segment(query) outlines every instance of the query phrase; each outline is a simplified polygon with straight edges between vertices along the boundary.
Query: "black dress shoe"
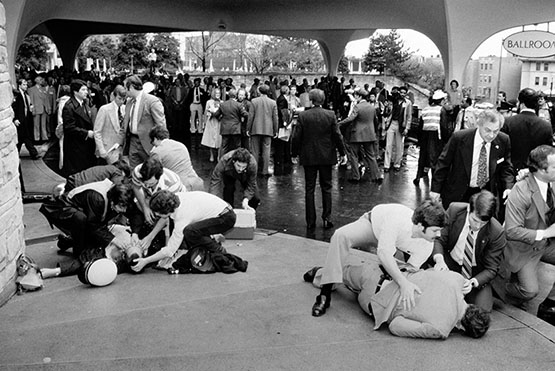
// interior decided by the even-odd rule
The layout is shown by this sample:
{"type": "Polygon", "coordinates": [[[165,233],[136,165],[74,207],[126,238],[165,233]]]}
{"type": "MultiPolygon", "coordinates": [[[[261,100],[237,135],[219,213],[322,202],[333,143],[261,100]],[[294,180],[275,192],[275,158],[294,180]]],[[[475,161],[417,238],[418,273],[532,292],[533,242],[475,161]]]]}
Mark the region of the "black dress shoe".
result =
{"type": "Polygon", "coordinates": [[[326,311],[327,307],[328,309],[330,305],[331,298],[324,295],[319,295],[316,297],[316,301],[314,304],[312,308],[312,316],[318,317],[324,315],[326,311]]]}
{"type": "Polygon", "coordinates": [[[324,219],[323,222],[323,228],[326,229],[330,229],[334,227],[333,223],[331,221],[324,219]]]}
{"type": "Polygon", "coordinates": [[[321,266],[315,266],[304,274],[303,277],[304,281],[307,282],[312,283],[314,280],[314,278],[318,270],[322,268],[321,266]]]}
{"type": "Polygon", "coordinates": [[[547,299],[539,305],[537,317],[555,326],[555,303],[548,299],[547,299]]]}
{"type": "Polygon", "coordinates": [[[418,187],[420,182],[420,179],[419,178],[415,178],[413,181],[413,184],[418,187]]]}
{"type": "Polygon", "coordinates": [[[69,249],[70,248],[72,248],[74,243],[72,238],[69,236],[61,234],[59,234],[58,237],[57,246],[60,250],[65,251],[69,249]]]}

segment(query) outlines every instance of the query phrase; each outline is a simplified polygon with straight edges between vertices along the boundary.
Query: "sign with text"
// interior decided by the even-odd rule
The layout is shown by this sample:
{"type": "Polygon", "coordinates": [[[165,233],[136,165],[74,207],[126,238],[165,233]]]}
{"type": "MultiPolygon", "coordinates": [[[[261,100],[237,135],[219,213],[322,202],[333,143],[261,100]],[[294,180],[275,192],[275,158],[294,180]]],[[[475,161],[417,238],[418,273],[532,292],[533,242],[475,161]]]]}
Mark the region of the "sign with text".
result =
{"type": "Polygon", "coordinates": [[[530,58],[541,58],[555,55],[555,34],[547,31],[523,31],[511,35],[503,40],[503,46],[508,52],[518,56],[530,58]]]}

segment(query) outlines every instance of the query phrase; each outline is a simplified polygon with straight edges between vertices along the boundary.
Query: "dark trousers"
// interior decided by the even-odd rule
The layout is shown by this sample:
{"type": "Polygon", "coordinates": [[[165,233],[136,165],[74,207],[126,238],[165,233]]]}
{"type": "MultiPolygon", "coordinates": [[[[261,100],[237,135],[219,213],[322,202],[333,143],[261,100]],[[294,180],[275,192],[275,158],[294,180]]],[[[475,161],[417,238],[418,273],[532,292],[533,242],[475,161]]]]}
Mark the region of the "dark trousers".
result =
{"type": "Polygon", "coordinates": [[[329,220],[331,215],[332,205],[331,188],[332,190],[332,165],[320,165],[310,166],[304,165],[305,179],[305,211],[307,227],[314,227],[316,221],[315,200],[314,196],[317,178],[319,175],[319,181],[322,194],[322,204],[323,208],[322,213],[322,219],[329,220]]]}
{"type": "Polygon", "coordinates": [[[231,151],[241,147],[241,135],[239,134],[237,135],[222,135],[222,142],[219,151],[219,155],[218,157],[220,158],[225,154],[231,151]]]}
{"type": "MultiPolygon", "coordinates": [[[[224,175],[223,180],[224,185],[223,192],[223,197],[224,201],[228,202],[234,208],[234,202],[236,186],[237,179],[231,176],[224,175]]],[[[249,206],[255,209],[259,206],[260,200],[256,194],[249,201],[249,206]]],[[[245,185],[241,183],[241,186],[244,190],[245,185]]]]}
{"type": "Polygon", "coordinates": [[[211,252],[223,252],[223,247],[209,236],[216,234],[222,234],[233,228],[236,220],[236,213],[232,210],[228,210],[217,217],[207,219],[191,224],[184,228],[183,233],[183,240],[180,248],[185,249],[202,248],[211,252]]]}
{"type": "Polygon", "coordinates": [[[129,161],[132,170],[138,165],[143,163],[149,156],[149,154],[145,150],[138,136],[136,135],[130,135],[129,140],[129,161]]]}
{"type": "Polygon", "coordinates": [[[292,168],[290,141],[284,141],[280,139],[273,139],[274,147],[274,175],[290,174],[292,168]]]}
{"type": "Polygon", "coordinates": [[[362,164],[366,167],[367,170],[370,175],[371,180],[375,180],[379,178],[380,174],[379,169],[376,158],[377,154],[375,152],[375,142],[351,142],[350,146],[352,150],[351,169],[352,175],[352,179],[359,180],[361,178],[359,169],[359,165],[362,164]]]}

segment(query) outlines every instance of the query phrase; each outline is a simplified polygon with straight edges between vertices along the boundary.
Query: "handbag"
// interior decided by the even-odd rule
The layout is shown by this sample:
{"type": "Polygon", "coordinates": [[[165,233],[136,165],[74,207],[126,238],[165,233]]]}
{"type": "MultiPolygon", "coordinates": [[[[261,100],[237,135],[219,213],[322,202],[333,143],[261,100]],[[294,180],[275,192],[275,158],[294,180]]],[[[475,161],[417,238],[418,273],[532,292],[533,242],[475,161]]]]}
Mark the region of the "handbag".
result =
{"type": "Polygon", "coordinates": [[[29,257],[23,254],[18,257],[17,263],[17,271],[18,277],[16,278],[17,292],[20,296],[23,292],[34,291],[42,289],[44,285],[43,279],[39,269],[35,262],[29,257]]]}
{"type": "Polygon", "coordinates": [[[290,127],[283,127],[278,129],[278,139],[288,142],[291,136],[291,131],[290,127]]]}

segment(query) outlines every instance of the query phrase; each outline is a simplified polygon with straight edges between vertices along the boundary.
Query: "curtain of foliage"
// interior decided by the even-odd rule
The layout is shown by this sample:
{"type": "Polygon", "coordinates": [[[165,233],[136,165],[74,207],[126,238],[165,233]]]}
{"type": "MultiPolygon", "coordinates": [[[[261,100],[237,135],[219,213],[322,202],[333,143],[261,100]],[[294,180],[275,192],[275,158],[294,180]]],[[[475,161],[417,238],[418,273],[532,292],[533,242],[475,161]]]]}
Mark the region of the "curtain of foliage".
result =
{"type": "Polygon", "coordinates": [[[41,70],[46,70],[47,66],[48,58],[47,59],[48,43],[46,37],[41,35],[29,35],[24,39],[19,48],[16,58],[16,62],[22,69],[41,70]]]}
{"type": "Polygon", "coordinates": [[[179,41],[169,33],[160,33],[158,34],[154,34],[154,37],[150,40],[148,50],[154,49],[157,56],[157,63],[164,67],[170,66],[175,68],[179,67],[181,63],[181,59],[179,55],[179,41]]]}
{"type": "Polygon", "coordinates": [[[94,35],[96,36],[91,36],[86,39],[81,46],[77,54],[78,61],[80,70],[85,69],[86,58],[90,58],[94,61],[99,60],[99,64],[102,69],[105,60],[106,62],[107,69],[114,65],[118,50],[114,36],[106,36],[94,35]]]}
{"type": "Polygon", "coordinates": [[[340,60],[338,66],[338,73],[341,74],[347,74],[350,72],[348,62],[349,61],[348,58],[343,55],[340,60]]]}
{"type": "Polygon", "coordinates": [[[308,39],[289,37],[273,36],[264,44],[264,52],[271,61],[274,69],[305,71],[318,71],[322,69],[323,65],[323,58],[317,41],[308,39]]]}
{"type": "Polygon", "coordinates": [[[148,63],[147,56],[149,52],[147,48],[147,43],[146,34],[140,33],[142,34],[122,34],[119,39],[118,48],[115,64],[116,69],[131,69],[131,62],[133,62],[133,67],[134,69],[147,67],[148,63]]]}
{"type": "Polygon", "coordinates": [[[365,71],[370,71],[375,70],[381,74],[385,73],[388,69],[393,72],[398,72],[403,64],[409,60],[410,56],[409,51],[405,49],[404,44],[400,36],[394,28],[390,33],[385,35],[379,34],[371,37],[368,53],[364,57],[364,61],[365,71]]]}

